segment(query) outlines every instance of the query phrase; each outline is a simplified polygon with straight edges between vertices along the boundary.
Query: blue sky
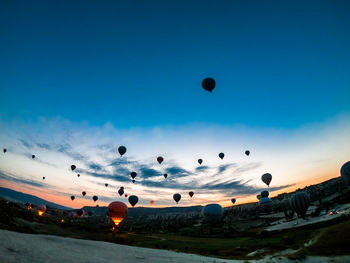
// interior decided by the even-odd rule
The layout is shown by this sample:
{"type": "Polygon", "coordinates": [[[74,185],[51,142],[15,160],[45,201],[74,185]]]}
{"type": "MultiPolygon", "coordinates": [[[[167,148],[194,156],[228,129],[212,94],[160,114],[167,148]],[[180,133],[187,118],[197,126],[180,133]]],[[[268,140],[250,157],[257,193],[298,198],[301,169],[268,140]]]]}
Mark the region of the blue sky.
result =
{"type": "MultiPolygon", "coordinates": [[[[341,138],[337,142],[331,140],[324,153],[325,157],[333,156],[333,162],[326,167],[335,167],[349,154],[344,150],[341,155],[334,154],[348,128],[350,109],[350,1],[97,1],[61,1],[56,3],[44,1],[1,1],[0,6],[0,108],[1,146],[13,149],[13,163],[32,151],[44,151],[37,144],[57,145],[55,149],[45,149],[57,154],[45,161],[52,166],[67,165],[72,161],[73,150],[60,157],[68,162],[57,161],[59,149],[63,145],[75,147],[74,153],[84,155],[89,147],[109,144],[111,149],[121,144],[132,145],[132,160],[139,170],[144,163],[148,167],[157,154],[168,155],[173,163],[167,165],[189,170],[193,173],[187,159],[177,156],[183,148],[195,160],[203,155],[215,159],[219,151],[231,152],[236,159],[230,161],[240,167],[250,166],[238,157],[247,148],[262,153],[249,164],[260,163],[261,172],[267,170],[270,156],[281,148],[282,155],[296,154],[299,150],[293,148],[292,141],[301,147],[305,141],[314,142],[306,160],[323,159],[322,153],[314,157],[315,149],[319,149],[319,138],[328,138],[325,134],[341,138]],[[201,88],[202,79],[209,76],[215,78],[217,85],[212,95],[201,88]],[[284,143],[289,144],[293,149],[280,146],[284,143]],[[29,147],[23,146],[23,141],[28,142],[29,147]],[[77,138],[73,143],[71,133],[77,138]],[[97,130],[102,136],[96,136],[97,130]]],[[[97,153],[91,153],[82,166],[88,169],[90,164],[109,165],[113,158],[109,155],[101,159],[97,153]]],[[[31,177],[24,171],[16,171],[0,166],[2,172],[16,176],[31,177]]],[[[276,186],[297,184],[299,179],[294,181],[280,180],[276,186]]],[[[42,173],[42,167],[30,172],[31,176],[42,173]]],[[[224,184],[234,188],[228,174],[224,184]]],[[[222,163],[212,162],[212,169],[218,169],[222,163]]]]}

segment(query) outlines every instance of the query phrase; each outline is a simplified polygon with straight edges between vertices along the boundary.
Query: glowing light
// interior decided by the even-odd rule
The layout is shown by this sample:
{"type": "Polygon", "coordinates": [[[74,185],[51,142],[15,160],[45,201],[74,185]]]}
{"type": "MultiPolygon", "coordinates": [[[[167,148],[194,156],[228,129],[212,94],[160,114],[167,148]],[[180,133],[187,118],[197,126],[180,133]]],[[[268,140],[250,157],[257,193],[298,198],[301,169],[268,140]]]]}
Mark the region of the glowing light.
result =
{"type": "Polygon", "coordinates": [[[61,219],[62,224],[64,221],[64,219],[61,219]]]}
{"type": "Polygon", "coordinates": [[[123,220],[123,218],[115,217],[113,217],[111,218],[115,225],[116,226],[118,226],[123,220]]]}
{"type": "Polygon", "coordinates": [[[38,209],[38,215],[41,216],[43,215],[44,211],[39,211],[38,209]]]}

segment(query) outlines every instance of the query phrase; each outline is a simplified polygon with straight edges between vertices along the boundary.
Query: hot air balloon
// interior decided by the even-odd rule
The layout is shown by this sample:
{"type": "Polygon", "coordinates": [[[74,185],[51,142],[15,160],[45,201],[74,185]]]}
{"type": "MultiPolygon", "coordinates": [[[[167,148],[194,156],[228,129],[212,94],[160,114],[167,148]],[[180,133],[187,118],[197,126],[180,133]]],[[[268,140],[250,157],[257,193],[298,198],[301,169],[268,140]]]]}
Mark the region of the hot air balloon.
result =
{"type": "Polygon", "coordinates": [[[82,195],[85,196],[86,194],[85,190],[84,192],[83,190],[82,195]]]}
{"type": "Polygon", "coordinates": [[[235,204],[236,200],[237,199],[233,198],[231,200],[232,204],[235,204]]]}
{"type": "Polygon", "coordinates": [[[80,174],[77,174],[77,177],[80,177],[80,174]]]}
{"type": "Polygon", "coordinates": [[[164,160],[164,158],[160,156],[156,158],[158,159],[157,160],[160,165],[164,160]]]}
{"type": "Polygon", "coordinates": [[[119,154],[122,156],[126,153],[127,150],[125,146],[120,146],[118,149],[119,154]]]}
{"type": "Polygon", "coordinates": [[[220,152],[218,156],[222,159],[223,159],[225,155],[223,155],[225,154],[221,152],[221,154],[220,152]]]}
{"type": "Polygon", "coordinates": [[[269,196],[269,192],[266,190],[265,190],[261,192],[261,197],[268,197],[269,196]]]}
{"type": "Polygon", "coordinates": [[[205,206],[204,207],[202,210],[202,216],[203,216],[205,221],[210,224],[213,225],[221,222],[223,211],[222,207],[218,204],[209,204],[205,206]]]}
{"type": "Polygon", "coordinates": [[[295,194],[294,195],[290,200],[290,204],[293,209],[297,214],[299,216],[303,218],[304,218],[310,202],[309,197],[305,192],[299,192],[295,194]]]}
{"type": "Polygon", "coordinates": [[[94,195],[92,198],[95,203],[98,199],[98,196],[94,195]]]}
{"type": "Polygon", "coordinates": [[[216,84],[214,79],[209,77],[207,78],[206,78],[202,81],[202,85],[203,89],[205,89],[207,91],[212,92],[212,91],[215,87],[216,84]]]}
{"type": "Polygon", "coordinates": [[[41,205],[37,207],[37,211],[39,216],[43,215],[46,211],[47,209],[48,208],[44,205],[41,205]]]}
{"type": "Polygon", "coordinates": [[[112,221],[114,222],[115,226],[118,226],[124,219],[127,215],[128,209],[127,205],[122,202],[116,201],[111,203],[110,203],[108,207],[108,214],[112,221]]]}
{"type": "Polygon", "coordinates": [[[121,188],[118,190],[118,193],[121,197],[124,193],[124,190],[125,189],[121,188]]]}
{"type": "Polygon", "coordinates": [[[155,203],[154,200],[151,200],[150,203],[152,205],[155,203]]]}
{"type": "Polygon", "coordinates": [[[203,161],[202,159],[198,159],[198,163],[201,165],[203,161]]]}
{"type": "Polygon", "coordinates": [[[164,176],[164,178],[167,178],[168,174],[165,173],[164,176]]]}
{"type": "Polygon", "coordinates": [[[25,203],[25,206],[27,210],[31,210],[32,209],[32,205],[29,203],[25,203]]]}
{"type": "Polygon", "coordinates": [[[71,169],[73,172],[76,168],[76,166],[75,165],[71,165],[71,169]]]}
{"type": "Polygon", "coordinates": [[[347,184],[350,184],[350,161],[347,162],[342,166],[340,171],[342,180],[347,184]]]}
{"type": "Polygon", "coordinates": [[[35,155],[32,155],[32,159],[36,158],[35,157],[35,155]]]}
{"type": "Polygon", "coordinates": [[[256,196],[259,201],[261,199],[261,195],[259,194],[256,196]]]}
{"type": "Polygon", "coordinates": [[[132,183],[135,183],[135,180],[133,178],[132,183]]]}
{"type": "Polygon", "coordinates": [[[133,171],[133,173],[132,171],[130,175],[132,179],[136,179],[135,178],[137,175],[137,173],[133,171]]]}
{"type": "Polygon", "coordinates": [[[71,196],[71,197],[72,202],[75,198],[75,196],[71,196]]]}
{"type": "Polygon", "coordinates": [[[192,191],[190,191],[189,194],[190,197],[192,198],[194,194],[194,192],[192,191]]]}
{"type": "Polygon", "coordinates": [[[108,183],[105,183],[105,187],[108,187],[108,183]]]}
{"type": "Polygon", "coordinates": [[[132,205],[133,208],[137,203],[138,201],[138,197],[134,195],[131,195],[128,199],[130,204],[132,205]]]}
{"type": "Polygon", "coordinates": [[[125,198],[129,196],[127,194],[123,195],[125,196],[125,198]]]}
{"type": "Polygon", "coordinates": [[[248,157],[250,155],[250,151],[248,150],[246,150],[245,153],[248,157]]]}
{"type": "Polygon", "coordinates": [[[43,177],[43,180],[45,180],[45,177],[43,177]]]}
{"type": "Polygon", "coordinates": [[[7,151],[7,149],[3,149],[3,152],[6,153],[7,151]]]}
{"type": "Polygon", "coordinates": [[[270,198],[266,197],[261,197],[259,201],[259,206],[260,210],[264,213],[268,213],[271,212],[272,208],[272,200],[270,198]]]}
{"type": "Polygon", "coordinates": [[[173,198],[176,203],[178,203],[180,201],[181,197],[182,196],[178,193],[177,193],[173,195],[173,198]]]}
{"type": "Polygon", "coordinates": [[[81,217],[82,216],[85,214],[85,211],[81,209],[80,208],[77,212],[77,215],[81,217]]]}
{"type": "Polygon", "coordinates": [[[270,173],[267,173],[263,174],[261,178],[264,183],[265,183],[268,187],[272,179],[272,175],[270,173]]]}

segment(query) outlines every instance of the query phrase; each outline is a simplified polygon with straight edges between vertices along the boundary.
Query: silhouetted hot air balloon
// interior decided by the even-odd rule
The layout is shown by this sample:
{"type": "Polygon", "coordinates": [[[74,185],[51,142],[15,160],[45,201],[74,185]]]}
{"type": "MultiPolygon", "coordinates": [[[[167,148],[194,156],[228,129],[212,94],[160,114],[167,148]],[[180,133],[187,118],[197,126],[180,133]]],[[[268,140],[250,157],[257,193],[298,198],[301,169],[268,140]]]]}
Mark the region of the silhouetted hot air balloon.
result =
{"type": "Polygon", "coordinates": [[[125,198],[129,196],[127,194],[123,195],[125,196],[125,198]]]}
{"type": "Polygon", "coordinates": [[[235,204],[236,200],[237,199],[233,198],[231,200],[232,204],[235,204]]]}
{"type": "Polygon", "coordinates": [[[39,216],[43,215],[46,211],[47,209],[48,208],[44,205],[41,205],[37,207],[37,211],[39,216]]]}
{"type": "Polygon", "coordinates": [[[207,91],[212,92],[215,87],[216,84],[214,79],[209,77],[204,79],[203,79],[202,83],[202,87],[207,91]]]}
{"type": "Polygon", "coordinates": [[[157,160],[160,165],[164,160],[164,158],[160,156],[156,158],[158,159],[157,160]]]}
{"type": "Polygon", "coordinates": [[[138,197],[134,195],[131,195],[128,199],[130,204],[132,205],[133,208],[137,203],[138,201],[138,197]]]}
{"type": "Polygon", "coordinates": [[[221,152],[221,154],[220,152],[218,156],[222,159],[223,159],[225,155],[223,155],[225,154],[221,152]]]}
{"type": "Polygon", "coordinates": [[[264,213],[268,213],[271,212],[272,208],[272,201],[271,199],[267,197],[262,197],[262,195],[259,201],[259,206],[260,210],[264,213]]]}
{"type": "Polygon", "coordinates": [[[265,183],[268,187],[272,179],[272,175],[270,173],[267,173],[263,174],[261,178],[264,183],[265,183]]]}
{"type": "Polygon", "coordinates": [[[256,196],[259,201],[261,199],[261,195],[259,194],[256,196]]]}
{"type": "Polygon", "coordinates": [[[118,226],[124,219],[127,215],[128,210],[127,205],[122,202],[117,201],[109,204],[108,209],[108,214],[112,221],[114,222],[115,226],[118,226]]]}
{"type": "Polygon", "coordinates": [[[77,212],[77,215],[81,217],[82,216],[85,214],[85,211],[81,209],[80,208],[77,212]]]}
{"type": "Polygon", "coordinates": [[[218,204],[209,204],[205,206],[204,207],[202,210],[202,214],[206,222],[212,225],[220,223],[222,218],[223,212],[223,211],[222,207],[218,204]]]}
{"type": "Polygon", "coordinates": [[[299,192],[295,194],[294,195],[290,200],[290,204],[293,209],[297,214],[299,216],[303,218],[304,218],[310,202],[309,197],[305,192],[299,192]]]}
{"type": "Polygon", "coordinates": [[[71,165],[71,169],[73,172],[76,168],[76,166],[75,165],[71,165]]]}
{"type": "Polygon", "coordinates": [[[85,196],[86,194],[85,190],[84,192],[83,190],[82,195],[85,196]]]}
{"type": "Polygon", "coordinates": [[[43,180],[45,180],[45,177],[43,177],[43,180]]]}
{"type": "Polygon", "coordinates": [[[71,197],[72,202],[75,198],[75,196],[71,196],[71,197]]]}
{"type": "Polygon", "coordinates": [[[180,201],[181,197],[182,196],[178,193],[177,193],[173,195],[173,198],[176,203],[178,203],[180,201]]]}
{"type": "Polygon", "coordinates": [[[105,187],[108,187],[108,183],[105,183],[105,187]]]}
{"type": "Polygon", "coordinates": [[[124,193],[124,190],[125,189],[121,188],[118,190],[118,193],[121,197],[124,193]]]}
{"type": "Polygon", "coordinates": [[[268,197],[269,196],[269,192],[266,190],[265,190],[261,192],[261,197],[268,197]]]}
{"type": "Polygon", "coordinates": [[[135,180],[133,178],[132,183],[135,183],[135,180]]]}
{"type": "Polygon", "coordinates": [[[246,150],[245,153],[248,157],[250,155],[250,151],[248,150],[246,150]]]}
{"type": "Polygon", "coordinates": [[[198,163],[201,165],[203,161],[202,159],[198,159],[198,163]]]}
{"type": "Polygon", "coordinates": [[[164,178],[167,178],[168,174],[165,173],[164,176],[164,178]]]}
{"type": "Polygon", "coordinates": [[[152,205],[155,203],[154,200],[151,200],[150,203],[152,205]]]}
{"type": "Polygon", "coordinates": [[[80,177],[80,174],[77,174],[77,177],[80,177]]]}
{"type": "Polygon", "coordinates": [[[133,171],[133,172],[130,173],[131,178],[134,179],[135,179],[135,178],[137,175],[137,173],[133,171]]]}
{"type": "Polygon", "coordinates": [[[350,161],[349,161],[342,165],[342,166],[340,171],[342,180],[347,184],[350,184],[350,161]]]}
{"type": "Polygon", "coordinates": [[[32,155],[32,159],[36,158],[35,157],[35,155],[32,155]]]}
{"type": "Polygon", "coordinates": [[[5,154],[7,151],[7,149],[4,148],[3,151],[5,154]]]}
{"type": "Polygon", "coordinates": [[[190,197],[192,198],[194,194],[194,192],[192,191],[190,191],[189,194],[190,197]]]}
{"type": "Polygon", "coordinates": [[[98,196],[94,195],[92,198],[95,203],[98,199],[98,196]]]}
{"type": "Polygon", "coordinates": [[[125,146],[120,146],[118,149],[119,154],[122,156],[126,153],[127,149],[125,146]]]}

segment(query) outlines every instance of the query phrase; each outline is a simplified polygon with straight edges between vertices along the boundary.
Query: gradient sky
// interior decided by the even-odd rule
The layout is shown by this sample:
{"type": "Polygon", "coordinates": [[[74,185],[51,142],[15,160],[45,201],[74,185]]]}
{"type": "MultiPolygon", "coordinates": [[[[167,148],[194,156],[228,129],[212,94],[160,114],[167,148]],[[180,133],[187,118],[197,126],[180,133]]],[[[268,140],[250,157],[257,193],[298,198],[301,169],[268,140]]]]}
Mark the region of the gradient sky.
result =
{"type": "Polygon", "coordinates": [[[350,1],[73,1],[0,1],[0,148],[8,148],[8,153],[0,158],[0,185],[33,194],[65,205],[77,207],[91,203],[91,195],[98,194],[102,205],[118,198],[116,192],[120,186],[124,186],[127,194],[138,194],[141,205],[148,205],[152,199],[160,206],[173,205],[172,194],[179,191],[183,196],[182,205],[216,202],[227,205],[233,196],[239,203],[251,200],[265,187],[260,178],[265,171],[272,173],[271,193],[276,194],[338,176],[340,165],[350,158],[350,1]],[[217,85],[212,95],[201,88],[202,79],[209,76],[215,78],[217,85]],[[88,192],[89,198],[77,198],[72,205],[69,196],[73,194],[78,196],[83,189],[88,192]],[[128,146],[128,154],[120,159],[116,151],[119,145],[128,146]],[[129,174],[133,170],[138,171],[137,183],[131,184],[129,174]],[[69,169],[74,162],[82,176],[78,178],[69,169]],[[158,155],[166,157],[162,166],[155,162],[158,155]],[[197,158],[204,158],[204,164],[198,169],[197,158]],[[227,154],[223,161],[216,155],[221,151],[227,154]],[[192,189],[196,194],[191,201],[187,194],[192,189]],[[252,150],[249,158],[243,154],[246,149],[252,150]],[[165,182],[162,175],[165,171],[170,175],[165,182]],[[31,161],[30,154],[34,154],[38,157],[31,161]]]}

